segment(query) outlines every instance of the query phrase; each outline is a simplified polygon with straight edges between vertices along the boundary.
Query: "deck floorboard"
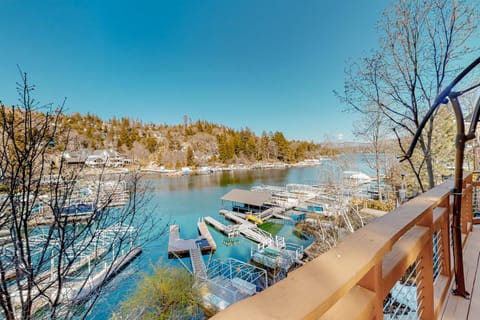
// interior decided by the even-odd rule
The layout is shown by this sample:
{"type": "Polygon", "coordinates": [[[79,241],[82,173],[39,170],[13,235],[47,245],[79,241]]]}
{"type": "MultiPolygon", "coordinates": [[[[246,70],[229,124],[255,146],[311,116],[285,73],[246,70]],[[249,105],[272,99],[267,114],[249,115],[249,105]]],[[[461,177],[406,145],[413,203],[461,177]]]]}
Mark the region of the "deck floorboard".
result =
{"type": "MultiPolygon", "coordinates": [[[[472,319],[479,319],[480,311],[480,275],[478,271],[480,252],[480,226],[474,226],[472,233],[470,233],[465,246],[463,255],[464,261],[465,283],[466,289],[471,295],[471,299],[464,299],[463,297],[455,296],[448,294],[447,299],[443,313],[441,317],[442,320],[472,319]]],[[[454,282],[451,286],[455,286],[454,282]]]]}

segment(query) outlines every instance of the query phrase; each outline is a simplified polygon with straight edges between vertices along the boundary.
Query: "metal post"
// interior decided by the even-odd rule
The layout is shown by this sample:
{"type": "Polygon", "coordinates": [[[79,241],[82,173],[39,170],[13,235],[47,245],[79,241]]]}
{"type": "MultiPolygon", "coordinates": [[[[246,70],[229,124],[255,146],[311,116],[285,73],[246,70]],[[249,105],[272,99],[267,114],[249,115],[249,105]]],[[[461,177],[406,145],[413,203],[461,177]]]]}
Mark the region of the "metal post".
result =
{"type": "Polygon", "coordinates": [[[464,121],[457,94],[453,92],[448,95],[455,113],[457,128],[456,143],[455,176],[453,194],[454,198],[453,209],[452,235],[453,241],[454,265],[456,288],[452,290],[452,294],[469,298],[470,294],[466,291],[464,278],[463,255],[463,251],[461,235],[461,208],[462,200],[463,178],[463,168],[465,144],[466,139],[464,121]]]}
{"type": "Polygon", "coordinates": [[[401,174],[402,181],[401,184],[401,189],[399,191],[399,196],[400,204],[403,204],[405,202],[406,198],[406,189],[405,174],[401,174]]]}

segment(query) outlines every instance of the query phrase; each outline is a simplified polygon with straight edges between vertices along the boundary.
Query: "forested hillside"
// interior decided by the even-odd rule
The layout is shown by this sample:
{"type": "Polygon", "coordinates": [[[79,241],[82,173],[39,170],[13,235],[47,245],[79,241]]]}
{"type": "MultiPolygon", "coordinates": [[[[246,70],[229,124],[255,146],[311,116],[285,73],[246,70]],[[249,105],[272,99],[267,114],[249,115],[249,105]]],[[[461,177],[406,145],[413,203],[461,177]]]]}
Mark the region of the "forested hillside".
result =
{"type": "Polygon", "coordinates": [[[90,150],[111,148],[121,152],[130,157],[137,163],[162,165],[168,168],[187,166],[200,166],[214,164],[247,164],[260,161],[265,162],[275,162],[279,161],[290,163],[320,156],[335,154],[335,149],[312,142],[302,141],[290,141],[285,138],[282,132],[263,132],[259,137],[248,128],[237,130],[232,129],[225,126],[200,120],[194,122],[184,116],[184,123],[175,125],[145,123],[127,118],[113,118],[105,122],[96,115],[75,113],[64,117],[62,124],[65,128],[71,128],[71,137],[67,150],[89,149],[90,150]]]}

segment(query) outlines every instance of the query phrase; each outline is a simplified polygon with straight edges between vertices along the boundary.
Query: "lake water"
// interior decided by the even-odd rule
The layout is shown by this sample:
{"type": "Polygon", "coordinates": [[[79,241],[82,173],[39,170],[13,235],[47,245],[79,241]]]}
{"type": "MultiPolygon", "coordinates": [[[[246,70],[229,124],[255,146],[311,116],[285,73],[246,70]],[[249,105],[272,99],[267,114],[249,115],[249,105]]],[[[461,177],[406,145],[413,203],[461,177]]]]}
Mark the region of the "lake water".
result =
{"type": "MultiPolygon", "coordinates": [[[[338,178],[342,171],[349,170],[362,171],[368,174],[374,174],[368,167],[363,156],[348,156],[342,158],[337,162],[326,161],[321,166],[298,168],[258,170],[243,170],[220,172],[208,175],[169,177],[153,175],[146,175],[145,180],[152,188],[153,196],[149,205],[155,209],[155,214],[162,219],[162,223],[157,225],[157,230],[161,230],[167,221],[180,225],[180,236],[185,239],[198,237],[198,232],[196,223],[201,216],[211,216],[221,221],[225,221],[218,213],[222,206],[220,198],[232,189],[244,189],[248,190],[252,187],[264,184],[269,185],[283,186],[288,183],[311,184],[318,184],[329,180],[338,178]]],[[[134,289],[139,278],[138,273],[151,271],[154,264],[160,263],[181,267],[181,263],[175,259],[167,259],[168,232],[143,247],[143,253],[125,270],[109,283],[106,294],[100,298],[89,319],[108,319],[121,301],[134,289]]],[[[213,258],[225,258],[232,257],[245,262],[250,259],[250,248],[254,243],[242,237],[238,245],[228,247],[222,244],[225,236],[209,226],[209,229],[217,244],[217,251],[213,258]]],[[[306,246],[311,243],[311,239],[300,239],[292,232],[293,226],[284,226],[280,233],[287,241],[306,246]]],[[[183,261],[190,267],[188,258],[183,261]]],[[[207,262],[208,256],[203,256],[207,262]]]]}

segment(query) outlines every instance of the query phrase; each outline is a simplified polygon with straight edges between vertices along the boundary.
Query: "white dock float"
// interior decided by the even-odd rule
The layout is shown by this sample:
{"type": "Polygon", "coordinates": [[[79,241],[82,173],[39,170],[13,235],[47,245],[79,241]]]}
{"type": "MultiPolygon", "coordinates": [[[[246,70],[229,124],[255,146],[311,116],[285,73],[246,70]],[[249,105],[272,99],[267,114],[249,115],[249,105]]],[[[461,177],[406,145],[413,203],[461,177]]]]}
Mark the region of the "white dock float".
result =
{"type": "Polygon", "coordinates": [[[204,221],[212,226],[229,237],[229,238],[234,237],[239,235],[239,231],[237,226],[227,225],[225,225],[212,217],[208,216],[204,217],[204,221]]]}

